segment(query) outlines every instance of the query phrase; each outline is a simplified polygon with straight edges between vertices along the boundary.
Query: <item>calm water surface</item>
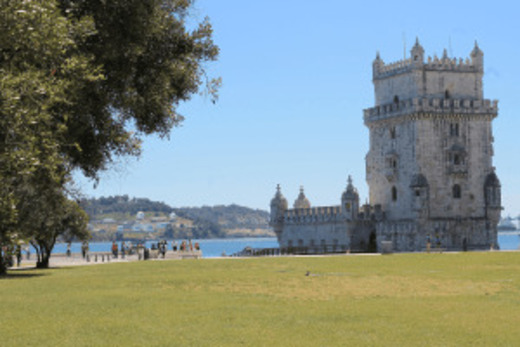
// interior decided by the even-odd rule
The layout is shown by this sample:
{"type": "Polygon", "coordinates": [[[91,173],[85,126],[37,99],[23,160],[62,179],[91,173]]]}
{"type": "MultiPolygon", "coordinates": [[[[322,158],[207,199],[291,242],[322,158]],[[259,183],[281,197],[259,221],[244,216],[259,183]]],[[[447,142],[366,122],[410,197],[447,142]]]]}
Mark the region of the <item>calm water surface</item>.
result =
{"type": "MultiPolygon", "coordinates": [[[[192,240],[193,244],[197,241],[200,245],[204,258],[211,258],[220,257],[224,254],[229,255],[240,251],[248,246],[254,248],[278,248],[278,243],[276,237],[265,237],[263,238],[241,238],[219,239],[214,239],[192,240]]],[[[514,233],[499,233],[498,240],[501,250],[518,250],[520,246],[520,235],[518,231],[514,233]]],[[[93,242],[89,244],[91,252],[110,252],[112,243],[110,242],[93,242]]],[[[54,247],[53,253],[65,253],[67,245],[61,242],[54,247]]],[[[71,250],[74,254],[81,252],[81,243],[72,243],[71,250]]],[[[145,246],[150,247],[155,241],[148,241],[145,246]]],[[[171,250],[171,239],[168,242],[168,250],[171,250]]],[[[178,244],[183,240],[177,240],[178,244]]],[[[122,242],[118,242],[119,247],[122,242]]]]}

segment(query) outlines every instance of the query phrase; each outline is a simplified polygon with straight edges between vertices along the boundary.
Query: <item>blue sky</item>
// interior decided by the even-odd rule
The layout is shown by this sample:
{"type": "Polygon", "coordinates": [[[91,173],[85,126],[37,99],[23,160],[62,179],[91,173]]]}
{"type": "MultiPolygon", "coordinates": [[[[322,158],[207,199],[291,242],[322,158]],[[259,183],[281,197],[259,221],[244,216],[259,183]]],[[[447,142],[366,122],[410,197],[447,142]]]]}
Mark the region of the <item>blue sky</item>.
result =
{"type": "Polygon", "coordinates": [[[93,183],[78,177],[79,186],[87,196],[129,195],[163,201],[175,207],[226,204],[234,203],[267,210],[277,183],[281,184],[283,193],[292,205],[301,184],[313,205],[337,205],[346,185],[347,175],[351,174],[363,201],[368,197],[364,160],[368,147],[368,132],[362,121],[363,110],[374,104],[371,64],[378,50],[386,63],[402,59],[418,37],[428,56],[441,55],[445,47],[451,57],[468,57],[476,39],[484,54],[484,94],[486,98],[499,100],[499,116],[494,122],[495,151],[494,164],[502,184],[504,215],[517,216],[520,212],[520,162],[518,158],[520,119],[516,109],[520,93],[519,5],[511,1],[409,1],[393,2],[329,0],[325,1],[295,0],[197,0],[192,16],[194,22],[209,16],[214,28],[214,38],[221,50],[219,60],[207,66],[209,73],[223,78],[219,102],[214,106],[207,97],[196,96],[178,110],[187,118],[181,127],[174,129],[169,140],[146,137],[140,159],[124,158],[102,175],[98,187],[94,190],[93,183]]]}

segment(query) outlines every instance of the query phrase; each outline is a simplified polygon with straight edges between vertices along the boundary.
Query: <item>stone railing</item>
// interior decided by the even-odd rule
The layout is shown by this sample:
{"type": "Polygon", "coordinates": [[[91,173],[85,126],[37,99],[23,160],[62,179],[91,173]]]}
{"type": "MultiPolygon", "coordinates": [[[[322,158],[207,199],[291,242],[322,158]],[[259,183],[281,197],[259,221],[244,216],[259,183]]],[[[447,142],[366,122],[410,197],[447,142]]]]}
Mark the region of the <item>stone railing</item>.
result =
{"type": "Polygon", "coordinates": [[[498,101],[486,99],[482,100],[460,99],[423,98],[412,98],[414,99],[403,100],[398,103],[391,103],[370,108],[364,110],[364,118],[365,122],[370,122],[388,118],[417,113],[444,113],[448,112],[460,114],[496,114],[498,111],[498,101]]]}
{"type": "Polygon", "coordinates": [[[374,77],[378,77],[385,76],[401,72],[407,71],[412,68],[412,59],[405,59],[403,60],[402,60],[386,64],[382,62],[381,63],[374,71],[374,77]]]}

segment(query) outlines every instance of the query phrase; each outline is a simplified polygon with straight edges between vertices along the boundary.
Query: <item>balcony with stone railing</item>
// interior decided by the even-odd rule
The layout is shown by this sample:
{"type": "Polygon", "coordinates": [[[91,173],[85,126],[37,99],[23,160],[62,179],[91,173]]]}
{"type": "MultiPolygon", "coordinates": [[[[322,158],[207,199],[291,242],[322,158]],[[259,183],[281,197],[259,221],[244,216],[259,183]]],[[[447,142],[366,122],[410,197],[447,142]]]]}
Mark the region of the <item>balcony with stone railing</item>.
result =
{"type": "Polygon", "coordinates": [[[377,106],[370,108],[364,110],[364,119],[365,123],[406,115],[422,113],[423,114],[442,114],[451,113],[465,115],[491,115],[496,116],[498,111],[498,100],[492,100],[486,99],[482,100],[460,99],[424,98],[412,98],[414,99],[403,100],[397,103],[391,103],[377,106]]]}

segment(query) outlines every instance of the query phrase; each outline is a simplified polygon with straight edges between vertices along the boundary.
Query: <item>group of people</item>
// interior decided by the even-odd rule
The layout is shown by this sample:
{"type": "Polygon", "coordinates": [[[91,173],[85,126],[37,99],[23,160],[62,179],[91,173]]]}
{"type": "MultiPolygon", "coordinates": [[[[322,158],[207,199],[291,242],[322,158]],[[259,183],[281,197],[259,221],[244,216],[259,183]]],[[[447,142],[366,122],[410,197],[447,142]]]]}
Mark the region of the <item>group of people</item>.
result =
{"type": "Polygon", "coordinates": [[[125,244],[125,240],[121,242],[120,249],[115,241],[112,244],[111,250],[112,252],[113,258],[118,258],[119,252],[121,253],[121,258],[123,258],[124,259],[126,255],[129,255],[134,254],[136,248],[139,249],[143,245],[139,244],[135,247],[130,242],[125,244]]]}
{"type": "MultiPolygon", "coordinates": [[[[194,245],[191,240],[191,239],[188,241],[183,240],[180,245],[180,251],[184,251],[182,252],[189,251],[199,251],[200,249],[199,243],[197,242],[196,241],[194,245]]],[[[177,243],[176,241],[172,241],[172,248],[175,252],[177,249],[177,243]]]]}
{"type": "MultiPolygon", "coordinates": [[[[120,247],[114,240],[111,247],[112,257],[117,259],[121,254],[121,258],[125,259],[125,256],[137,253],[139,257],[139,260],[148,258],[150,250],[146,248],[144,243],[139,243],[135,245],[130,242],[121,241],[120,247]]],[[[27,260],[30,260],[31,254],[30,246],[27,244],[21,245],[5,246],[1,248],[0,256],[4,258],[4,262],[9,268],[15,265],[20,266],[22,259],[22,252],[25,252],[27,260]]],[[[192,243],[191,239],[181,241],[180,244],[175,240],[171,242],[171,248],[173,252],[191,252],[200,250],[200,246],[198,242],[192,243]]],[[[152,243],[151,250],[158,250],[159,254],[164,259],[168,250],[168,243],[165,239],[156,243],[152,243]]],[[[88,241],[84,241],[81,246],[81,250],[82,258],[89,261],[90,255],[89,253],[90,249],[88,241]]],[[[72,256],[71,247],[71,242],[68,242],[66,250],[66,256],[70,258],[72,256]]]]}

